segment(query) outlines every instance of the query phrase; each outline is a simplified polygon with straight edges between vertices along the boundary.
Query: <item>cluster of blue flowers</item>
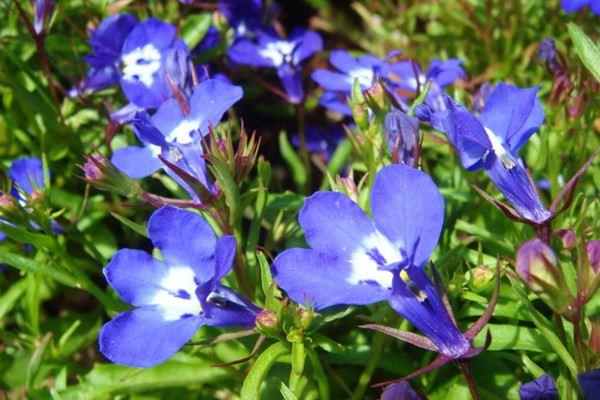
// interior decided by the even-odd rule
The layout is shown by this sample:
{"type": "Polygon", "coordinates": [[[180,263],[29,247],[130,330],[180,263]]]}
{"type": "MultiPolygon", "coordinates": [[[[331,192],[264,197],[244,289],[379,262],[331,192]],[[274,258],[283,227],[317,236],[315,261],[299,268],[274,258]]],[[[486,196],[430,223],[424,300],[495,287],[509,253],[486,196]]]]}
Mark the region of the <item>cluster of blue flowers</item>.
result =
{"type": "MultiPolygon", "coordinates": [[[[538,87],[520,88],[503,82],[483,85],[471,111],[445,92],[447,88],[468,78],[459,59],[433,59],[426,70],[397,50],[384,57],[333,49],[329,54],[330,69],[319,68],[306,72],[306,61],[324,50],[323,38],[315,31],[297,27],[288,35],[270,20],[277,10],[264,6],[260,0],[221,0],[217,6],[230,28],[228,38],[212,26],[198,46],[191,50],[177,34],[177,27],[153,17],[140,22],[131,14],[114,15],[102,21],[90,36],[91,53],[83,58],[90,68],[85,78],[70,91],[73,97],[87,96],[118,84],[128,103],[110,114],[113,122],[131,126],[140,144],[118,148],[112,152],[110,163],[130,179],[143,179],[162,169],[188,193],[196,209],[207,207],[205,193],[217,199],[222,189],[210,173],[209,142],[226,113],[243,98],[243,90],[224,75],[207,73],[213,66],[193,64],[194,56],[225,42],[227,57],[236,69],[242,66],[274,69],[282,89],[273,84],[265,84],[294,107],[301,107],[310,86],[318,85],[318,103],[351,127],[351,117],[356,117],[355,90],[366,95],[382,91],[388,104],[383,119],[387,156],[373,176],[366,208],[348,193],[321,190],[306,197],[297,217],[308,248],[290,247],[277,254],[271,266],[272,278],[293,302],[316,310],[386,302],[425,336],[394,330],[395,336],[438,354],[430,365],[404,379],[411,378],[453,361],[459,364],[486,349],[474,347],[473,340],[489,320],[498,293],[481,319],[466,331],[459,328],[438,275],[430,261],[444,226],[445,202],[433,178],[419,169],[420,127],[429,126],[444,135],[467,171],[483,170],[509,204],[496,200],[479,188],[475,189],[512,219],[546,232],[559,210],[556,204],[546,207],[519,151],[544,123],[545,114],[538,97],[538,87]],[[433,281],[426,271],[430,265],[433,281]]],[[[162,363],[187,345],[201,326],[255,328],[262,308],[237,292],[242,288],[223,284],[240,251],[236,238],[196,211],[165,205],[153,212],[148,222],[148,235],[156,251],[152,255],[142,250],[120,249],[103,270],[106,280],[123,302],[133,307],[106,323],[99,334],[100,353],[114,363],[146,368],[162,363]]],[[[12,181],[10,192],[0,198],[5,203],[13,199],[25,210],[37,191],[45,189],[44,169],[39,158],[16,159],[7,173],[12,181]]],[[[294,138],[295,145],[323,156],[326,163],[345,135],[341,125],[329,130],[309,125],[302,138],[294,138]]],[[[559,398],[552,377],[544,375],[520,388],[521,399],[559,398]]],[[[407,382],[396,382],[387,386],[381,399],[419,398],[407,382]]],[[[599,370],[579,374],[580,386],[589,399],[597,398],[599,370]]],[[[557,75],[562,70],[552,41],[543,44],[539,55],[557,75]]],[[[573,12],[586,6],[600,15],[600,1],[561,1],[565,12],[573,12]]],[[[600,246],[593,240],[587,249],[589,262],[599,274],[600,246]]],[[[86,166],[89,181],[97,180],[105,172],[86,166]]],[[[41,26],[52,2],[39,5],[41,26]]],[[[536,242],[532,249],[524,245],[522,254],[540,252],[536,242]]],[[[366,121],[375,124],[376,111],[369,110],[366,121]]],[[[387,332],[383,326],[371,325],[371,329],[387,332]]],[[[527,266],[517,273],[531,276],[527,266]]],[[[0,223],[13,226],[13,222],[3,218],[0,223]]],[[[56,233],[63,228],[53,222],[56,233]]]]}

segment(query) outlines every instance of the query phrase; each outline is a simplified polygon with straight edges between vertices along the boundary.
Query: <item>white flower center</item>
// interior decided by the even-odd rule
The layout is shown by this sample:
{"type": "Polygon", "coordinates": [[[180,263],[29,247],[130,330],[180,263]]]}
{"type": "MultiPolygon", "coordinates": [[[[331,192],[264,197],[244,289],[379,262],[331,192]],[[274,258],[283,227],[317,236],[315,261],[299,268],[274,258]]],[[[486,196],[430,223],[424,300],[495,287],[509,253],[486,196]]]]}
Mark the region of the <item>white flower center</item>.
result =
{"type": "Polygon", "coordinates": [[[192,134],[194,130],[198,129],[201,121],[189,119],[183,119],[177,126],[168,133],[167,140],[172,143],[176,142],[180,144],[188,144],[193,142],[193,138],[192,134]]]}
{"type": "Polygon", "coordinates": [[[203,310],[195,292],[197,287],[194,278],[194,273],[191,268],[183,266],[176,266],[174,267],[169,267],[167,273],[162,278],[159,284],[160,287],[149,302],[149,304],[159,305],[162,311],[162,316],[164,320],[176,320],[188,315],[197,315],[203,310]]]}
{"type": "Polygon", "coordinates": [[[347,81],[353,86],[355,79],[358,79],[359,85],[363,88],[368,88],[372,86],[374,77],[374,71],[370,68],[360,68],[356,69],[350,70],[348,74],[347,81]]]}
{"type": "Polygon", "coordinates": [[[515,167],[515,163],[511,155],[506,150],[499,139],[495,133],[485,126],[484,129],[491,144],[493,150],[496,155],[500,160],[504,167],[509,170],[515,167]]]}
{"type": "Polygon", "coordinates": [[[154,81],[153,75],[161,68],[161,53],[151,44],[147,44],[143,47],[139,47],[132,51],[122,56],[123,68],[123,79],[130,81],[139,81],[147,87],[150,87],[154,81]]]}
{"type": "Polygon", "coordinates": [[[259,50],[259,54],[264,58],[269,59],[274,65],[279,66],[286,62],[292,62],[292,54],[296,45],[295,43],[286,41],[276,41],[274,42],[269,42],[263,49],[259,50]]]}
{"type": "Polygon", "coordinates": [[[391,272],[379,269],[380,266],[402,261],[403,259],[398,247],[391,242],[379,231],[363,239],[362,247],[353,252],[350,262],[352,266],[352,270],[350,275],[346,280],[352,284],[357,284],[369,281],[374,282],[384,288],[391,289],[393,276],[391,272]]]}

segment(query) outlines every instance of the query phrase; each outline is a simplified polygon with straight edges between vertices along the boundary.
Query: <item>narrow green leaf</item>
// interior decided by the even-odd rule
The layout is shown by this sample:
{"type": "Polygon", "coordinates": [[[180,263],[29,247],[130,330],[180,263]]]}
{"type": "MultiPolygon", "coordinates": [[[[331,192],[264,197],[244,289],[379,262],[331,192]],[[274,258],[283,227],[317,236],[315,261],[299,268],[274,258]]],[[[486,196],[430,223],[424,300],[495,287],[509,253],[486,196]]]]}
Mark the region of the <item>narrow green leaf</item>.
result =
{"type": "Polygon", "coordinates": [[[135,232],[147,238],[149,238],[148,231],[147,233],[147,228],[124,217],[116,213],[112,212],[110,214],[124,225],[131,229],[135,232]]]}
{"type": "Polygon", "coordinates": [[[308,178],[308,174],[299,155],[298,155],[289,141],[285,132],[281,132],[279,135],[279,149],[281,154],[291,171],[294,182],[299,189],[305,188],[308,178]]]}
{"type": "Polygon", "coordinates": [[[243,384],[240,395],[241,400],[255,400],[260,398],[259,394],[261,385],[268,372],[277,360],[280,357],[290,352],[289,349],[285,343],[281,342],[276,342],[268,348],[259,356],[246,377],[243,384]]]}
{"type": "Polygon", "coordinates": [[[571,22],[568,22],[567,26],[570,37],[574,45],[577,54],[585,66],[594,76],[600,83],[600,51],[594,43],[578,26],[571,22]]]}
{"type": "Polygon", "coordinates": [[[67,286],[76,288],[79,287],[76,280],[69,274],[61,270],[55,268],[51,268],[47,265],[39,263],[33,260],[18,254],[6,251],[2,251],[0,254],[0,262],[21,270],[27,272],[43,275],[55,280],[67,286]]]}
{"type": "Polygon", "coordinates": [[[13,309],[20,297],[24,294],[27,287],[27,280],[28,279],[24,278],[12,284],[0,298],[0,328],[3,326],[2,319],[13,309]]]}
{"type": "Polygon", "coordinates": [[[195,14],[189,15],[182,21],[184,21],[181,27],[181,37],[190,49],[194,48],[205,36],[211,24],[211,14],[207,13],[195,14]]]}
{"type": "Polygon", "coordinates": [[[286,400],[296,400],[298,399],[294,394],[291,389],[282,382],[280,382],[280,391],[283,399],[286,400]]]}

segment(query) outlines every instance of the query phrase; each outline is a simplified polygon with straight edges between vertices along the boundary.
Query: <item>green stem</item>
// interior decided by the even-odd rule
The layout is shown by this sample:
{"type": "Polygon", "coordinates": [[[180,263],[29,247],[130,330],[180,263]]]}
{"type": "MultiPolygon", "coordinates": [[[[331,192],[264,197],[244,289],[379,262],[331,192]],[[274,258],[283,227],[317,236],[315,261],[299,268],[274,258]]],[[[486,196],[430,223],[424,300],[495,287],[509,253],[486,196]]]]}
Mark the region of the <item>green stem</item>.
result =
{"type": "Polygon", "coordinates": [[[301,398],[302,387],[299,384],[303,375],[306,357],[305,345],[303,341],[299,341],[292,344],[291,362],[291,371],[289,379],[289,387],[294,393],[296,397],[301,398]]]}
{"type": "Polygon", "coordinates": [[[386,337],[383,334],[375,333],[372,340],[371,347],[371,354],[365,368],[360,376],[356,387],[352,396],[352,400],[361,400],[364,396],[367,387],[378,364],[386,341],[386,337]]]}

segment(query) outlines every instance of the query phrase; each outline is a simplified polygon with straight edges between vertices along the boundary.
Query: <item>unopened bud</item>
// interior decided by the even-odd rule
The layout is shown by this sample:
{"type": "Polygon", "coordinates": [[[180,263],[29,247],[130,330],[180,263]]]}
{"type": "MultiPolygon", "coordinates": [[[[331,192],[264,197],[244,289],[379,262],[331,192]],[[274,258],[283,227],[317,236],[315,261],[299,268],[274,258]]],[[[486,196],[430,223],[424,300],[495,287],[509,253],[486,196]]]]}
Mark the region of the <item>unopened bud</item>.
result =
{"type": "Polygon", "coordinates": [[[384,110],[388,108],[387,106],[388,102],[384,88],[380,82],[378,82],[366,91],[367,97],[367,101],[370,107],[375,110],[384,110]]]}
{"type": "Polygon", "coordinates": [[[565,283],[564,277],[561,271],[558,267],[558,261],[556,256],[552,249],[539,238],[535,238],[526,242],[518,249],[516,259],[516,269],[518,274],[523,282],[553,309],[562,314],[571,312],[572,297],[568,288],[565,283]]]}
{"type": "Polygon", "coordinates": [[[304,329],[308,328],[312,322],[314,315],[314,310],[312,309],[301,309],[299,310],[300,320],[301,324],[304,329]]]}
{"type": "Polygon", "coordinates": [[[16,203],[16,201],[11,195],[7,194],[0,194],[0,215],[6,216],[9,215],[13,214],[17,211],[19,207],[16,203]]]}
{"type": "Polygon", "coordinates": [[[278,331],[278,321],[275,312],[270,310],[262,309],[258,314],[256,318],[255,323],[258,329],[268,334],[272,334],[278,331]]]}
{"type": "Polygon", "coordinates": [[[84,165],[79,167],[84,173],[84,180],[98,189],[115,193],[125,196],[130,197],[140,196],[142,192],[138,183],[121,172],[111,163],[107,159],[100,155],[95,155],[91,156],[85,156],[86,161],[84,165]]]}
{"type": "Polygon", "coordinates": [[[384,125],[385,134],[388,148],[391,154],[394,163],[403,163],[413,167],[415,159],[415,152],[418,140],[419,125],[419,121],[416,117],[410,116],[403,112],[398,110],[394,110],[386,115],[384,125]]]}
{"type": "Polygon", "coordinates": [[[586,248],[588,260],[590,266],[593,271],[596,275],[600,273],[600,240],[592,240],[586,243],[586,248]]]}
{"type": "Polygon", "coordinates": [[[360,130],[366,130],[369,125],[369,111],[366,102],[366,100],[359,82],[358,79],[355,79],[352,90],[351,104],[351,108],[354,120],[360,130]]]}
{"type": "Polygon", "coordinates": [[[471,288],[476,292],[482,292],[488,290],[493,286],[491,284],[494,279],[494,274],[488,266],[484,265],[480,265],[471,270],[471,278],[469,284],[471,288]]]}
{"type": "Polygon", "coordinates": [[[561,240],[564,249],[567,250],[571,250],[576,243],[575,234],[573,230],[566,230],[562,229],[564,230],[559,230],[556,234],[561,240]]]}

